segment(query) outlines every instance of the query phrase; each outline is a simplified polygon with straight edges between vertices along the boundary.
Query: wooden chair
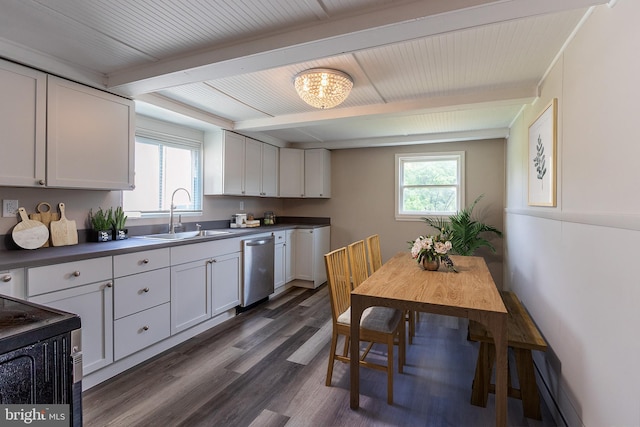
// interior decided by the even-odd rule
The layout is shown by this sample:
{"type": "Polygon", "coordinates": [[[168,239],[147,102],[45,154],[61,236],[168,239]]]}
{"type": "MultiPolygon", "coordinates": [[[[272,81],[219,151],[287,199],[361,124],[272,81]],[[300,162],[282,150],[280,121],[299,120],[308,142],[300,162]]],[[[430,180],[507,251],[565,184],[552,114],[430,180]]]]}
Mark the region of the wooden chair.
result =
{"type": "MultiPolygon", "coordinates": [[[[382,261],[379,236],[377,233],[366,238],[366,242],[370,272],[371,275],[382,266],[382,261]]],[[[408,336],[409,344],[413,344],[413,338],[415,335],[415,330],[418,314],[413,311],[407,311],[405,315],[408,326],[408,336]]]]}
{"type": "Polygon", "coordinates": [[[369,275],[367,267],[367,261],[365,251],[365,244],[363,240],[360,240],[347,246],[349,259],[352,282],[352,289],[354,289],[367,279],[369,275]]]}
{"type": "Polygon", "coordinates": [[[379,269],[382,265],[382,260],[381,253],[379,236],[377,233],[366,238],[366,242],[368,254],[368,258],[370,271],[371,274],[379,269]]]}
{"type": "MultiPolygon", "coordinates": [[[[336,359],[348,364],[350,360],[348,343],[350,340],[350,322],[351,318],[350,307],[351,282],[347,254],[347,248],[343,247],[324,255],[331,303],[333,327],[330,353],[326,381],[327,386],[331,386],[333,368],[336,359]],[[346,341],[342,354],[336,354],[338,335],[343,335],[346,341]]],[[[394,338],[399,337],[398,371],[402,374],[405,357],[404,346],[404,324],[401,311],[385,307],[369,307],[363,313],[360,326],[360,340],[366,342],[387,344],[387,364],[383,365],[365,360],[370,351],[370,344],[360,356],[360,349],[356,349],[362,366],[387,372],[387,400],[389,404],[393,404],[393,356],[394,338]]]]}

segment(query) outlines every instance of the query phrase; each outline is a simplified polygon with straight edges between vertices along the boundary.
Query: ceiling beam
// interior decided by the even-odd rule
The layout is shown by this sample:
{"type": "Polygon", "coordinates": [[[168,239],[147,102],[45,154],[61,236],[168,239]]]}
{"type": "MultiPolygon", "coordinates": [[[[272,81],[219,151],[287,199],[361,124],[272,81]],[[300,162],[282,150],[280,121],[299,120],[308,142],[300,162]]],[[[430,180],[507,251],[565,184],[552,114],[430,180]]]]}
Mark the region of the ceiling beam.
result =
{"type": "Polygon", "coordinates": [[[354,117],[369,118],[379,115],[400,114],[405,116],[409,114],[422,114],[464,110],[472,108],[483,108],[498,107],[508,105],[521,105],[533,102],[537,95],[537,89],[535,85],[510,88],[493,88],[482,92],[468,93],[450,96],[423,98],[409,101],[324,110],[286,115],[270,118],[255,119],[235,122],[233,129],[240,131],[265,131],[278,129],[297,128],[311,125],[326,124],[354,117]]]}
{"type": "Polygon", "coordinates": [[[494,128],[492,129],[484,129],[469,131],[462,131],[400,136],[381,137],[312,143],[294,144],[292,146],[306,149],[317,148],[324,148],[332,150],[343,149],[363,148],[397,146],[464,141],[471,141],[508,138],[509,134],[509,128],[494,128]]]}
{"type": "Polygon", "coordinates": [[[499,22],[607,3],[606,0],[505,0],[501,1],[481,0],[421,0],[383,6],[355,15],[324,19],[315,24],[301,26],[276,33],[223,46],[218,46],[187,55],[170,58],[119,72],[111,73],[108,77],[108,89],[130,97],[175,86],[243,74],[376,47],[499,22]]]}

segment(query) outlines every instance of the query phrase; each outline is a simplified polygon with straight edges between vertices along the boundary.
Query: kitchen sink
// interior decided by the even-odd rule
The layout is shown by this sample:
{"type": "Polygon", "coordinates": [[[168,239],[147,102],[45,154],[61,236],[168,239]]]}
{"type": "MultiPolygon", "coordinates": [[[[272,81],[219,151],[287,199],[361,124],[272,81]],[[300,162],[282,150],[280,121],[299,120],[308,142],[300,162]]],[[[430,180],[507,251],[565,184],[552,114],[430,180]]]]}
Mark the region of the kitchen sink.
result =
{"type": "Polygon", "coordinates": [[[202,230],[198,231],[191,231],[171,233],[164,233],[141,236],[139,237],[150,239],[173,240],[181,240],[194,238],[199,237],[214,236],[219,235],[230,234],[230,231],[212,230],[202,230]]]}

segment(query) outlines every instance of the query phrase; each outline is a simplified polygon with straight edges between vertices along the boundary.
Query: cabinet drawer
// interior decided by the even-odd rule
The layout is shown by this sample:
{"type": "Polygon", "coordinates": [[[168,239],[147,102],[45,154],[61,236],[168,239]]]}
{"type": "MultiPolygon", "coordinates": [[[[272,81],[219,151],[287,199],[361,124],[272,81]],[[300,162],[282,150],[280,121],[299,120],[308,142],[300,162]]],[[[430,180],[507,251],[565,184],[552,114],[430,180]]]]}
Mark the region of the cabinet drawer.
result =
{"type": "MultiPolygon", "coordinates": [[[[171,265],[177,265],[198,260],[215,257],[220,255],[237,252],[242,250],[242,238],[231,238],[179,246],[171,248],[171,265]]],[[[249,237],[253,238],[254,236],[249,237]]]]}
{"type": "Polygon", "coordinates": [[[110,281],[112,277],[112,261],[111,257],[98,258],[64,263],[54,265],[31,268],[27,269],[27,282],[28,296],[38,295],[44,293],[61,290],[87,284],[106,280],[110,281]]]}
{"type": "Polygon", "coordinates": [[[117,255],[113,257],[113,261],[114,277],[120,277],[153,270],[169,266],[170,260],[170,252],[169,248],[137,252],[129,254],[117,255]]]}
{"type": "Polygon", "coordinates": [[[120,319],[114,322],[114,359],[117,360],[151,345],[170,336],[170,303],[166,303],[120,319]]]}
{"type": "Polygon", "coordinates": [[[17,268],[19,269],[6,270],[0,271],[0,294],[22,299],[24,299],[26,295],[25,276],[24,268],[17,268]]]}
{"type": "Polygon", "coordinates": [[[170,301],[170,270],[169,267],[152,271],[120,278],[114,279],[114,318],[118,319],[129,315],[170,301]]]}
{"type": "Polygon", "coordinates": [[[284,230],[280,231],[273,232],[274,240],[275,245],[285,243],[286,239],[286,231],[284,230]]]}

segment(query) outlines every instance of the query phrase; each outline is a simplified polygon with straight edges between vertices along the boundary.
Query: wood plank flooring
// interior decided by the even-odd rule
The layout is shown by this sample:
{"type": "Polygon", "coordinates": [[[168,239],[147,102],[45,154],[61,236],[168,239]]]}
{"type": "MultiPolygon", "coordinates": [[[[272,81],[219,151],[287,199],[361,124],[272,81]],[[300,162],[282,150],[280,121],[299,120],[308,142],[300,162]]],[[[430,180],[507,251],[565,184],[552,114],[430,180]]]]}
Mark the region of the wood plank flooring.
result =
{"type": "MultiPolygon", "coordinates": [[[[362,368],[360,410],[354,411],[349,408],[349,369],[347,364],[336,362],[331,388],[325,386],[331,329],[330,308],[327,289],[326,285],[314,290],[293,288],[289,291],[85,392],[83,398],[84,426],[244,426],[267,427],[292,426],[495,426],[494,396],[490,396],[486,409],[469,404],[478,344],[466,340],[467,320],[421,313],[414,343],[407,348],[407,365],[403,374],[394,373],[394,405],[386,404],[386,373],[362,368]]],[[[509,426],[543,427],[556,425],[543,402],[543,421],[523,418],[521,401],[510,398],[508,404],[509,426]]],[[[371,357],[384,359],[384,347],[374,347],[371,357]]]]}

